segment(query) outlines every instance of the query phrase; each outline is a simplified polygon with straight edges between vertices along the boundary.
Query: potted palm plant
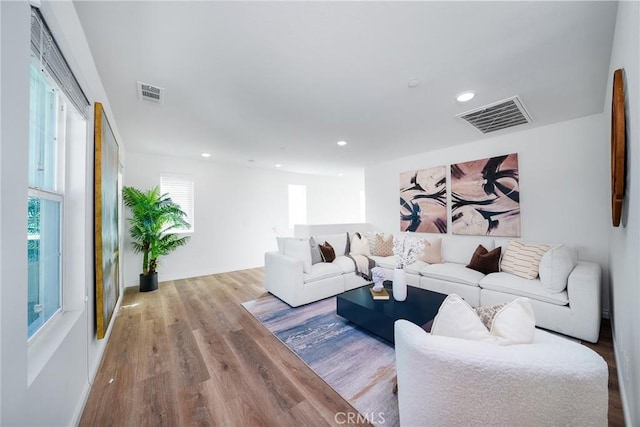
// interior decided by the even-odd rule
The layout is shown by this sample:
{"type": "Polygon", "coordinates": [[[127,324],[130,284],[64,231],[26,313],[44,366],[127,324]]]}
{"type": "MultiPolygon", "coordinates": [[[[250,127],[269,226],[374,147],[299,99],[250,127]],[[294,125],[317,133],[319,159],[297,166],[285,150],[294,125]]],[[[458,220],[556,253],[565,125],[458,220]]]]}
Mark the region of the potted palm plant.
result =
{"type": "Polygon", "coordinates": [[[144,292],[156,290],[158,286],[157,272],[158,258],[165,255],[186,244],[189,238],[185,236],[181,237],[171,230],[190,227],[185,219],[186,213],[166,194],[161,194],[158,187],[143,192],[133,187],[123,187],[123,203],[131,210],[130,225],[130,234],[134,252],[143,254],[142,272],[140,276],[140,291],[144,292]]]}

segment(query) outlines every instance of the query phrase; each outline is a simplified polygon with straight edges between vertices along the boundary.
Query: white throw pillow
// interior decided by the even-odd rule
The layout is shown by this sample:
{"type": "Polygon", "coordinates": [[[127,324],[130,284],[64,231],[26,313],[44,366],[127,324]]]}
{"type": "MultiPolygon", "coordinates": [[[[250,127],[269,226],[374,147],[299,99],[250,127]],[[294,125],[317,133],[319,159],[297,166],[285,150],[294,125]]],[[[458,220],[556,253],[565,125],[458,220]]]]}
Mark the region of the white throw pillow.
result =
{"type": "Polygon", "coordinates": [[[525,344],[529,344],[533,342],[535,330],[535,318],[533,310],[528,299],[524,297],[520,297],[508,303],[498,311],[493,320],[490,331],[490,335],[497,338],[498,344],[502,345],[525,344]]]}
{"type": "Polygon", "coordinates": [[[474,310],[469,304],[456,294],[450,294],[443,302],[433,322],[430,334],[477,341],[496,342],[496,338],[492,337],[474,310]]]}
{"type": "Polygon", "coordinates": [[[310,244],[308,239],[288,238],[284,241],[284,255],[286,255],[297,260],[302,261],[303,265],[303,273],[310,273],[312,264],[311,255],[311,251],[310,244]]]}
{"type": "Polygon", "coordinates": [[[358,234],[354,234],[351,240],[350,251],[350,255],[360,255],[371,256],[368,239],[364,236],[358,237],[358,234]]]}
{"type": "Polygon", "coordinates": [[[551,293],[559,293],[566,290],[568,278],[577,263],[576,251],[572,248],[561,244],[551,249],[544,254],[540,262],[539,271],[540,279],[543,287],[551,293]]]}
{"type": "Polygon", "coordinates": [[[515,240],[510,240],[500,263],[501,271],[507,272],[526,279],[534,279],[538,277],[539,271],[539,265],[543,255],[550,249],[549,245],[523,243],[515,240]]]}
{"type": "Polygon", "coordinates": [[[492,321],[490,330],[485,326],[475,310],[458,295],[450,294],[443,302],[432,324],[431,334],[463,339],[493,343],[501,345],[528,344],[533,342],[535,330],[535,319],[533,311],[527,298],[522,297],[509,302],[499,309],[492,321]]]}

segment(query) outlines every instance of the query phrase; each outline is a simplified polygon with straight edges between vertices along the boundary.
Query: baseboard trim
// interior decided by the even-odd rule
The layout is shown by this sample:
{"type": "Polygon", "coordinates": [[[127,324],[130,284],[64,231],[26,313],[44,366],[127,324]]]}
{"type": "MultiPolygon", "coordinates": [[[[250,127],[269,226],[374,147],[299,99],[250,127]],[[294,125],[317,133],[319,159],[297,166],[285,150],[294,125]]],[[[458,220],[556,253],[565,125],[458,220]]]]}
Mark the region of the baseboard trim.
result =
{"type": "Polygon", "coordinates": [[[619,353],[616,341],[615,329],[612,323],[612,338],[614,354],[615,361],[617,374],[622,407],[625,425],[631,426],[631,415],[629,403],[626,393],[626,384],[623,375],[623,371],[620,358],[619,357],[619,353]]]}
{"type": "MultiPolygon", "coordinates": [[[[256,268],[264,267],[264,265],[259,265],[255,266],[249,266],[239,267],[233,270],[227,270],[223,271],[215,270],[206,270],[190,272],[179,274],[162,275],[158,277],[158,281],[161,282],[172,281],[199,277],[226,273],[235,271],[239,271],[256,268]]],[[[139,285],[137,281],[133,282],[129,282],[124,284],[125,288],[133,287],[137,287],[139,285]]]]}

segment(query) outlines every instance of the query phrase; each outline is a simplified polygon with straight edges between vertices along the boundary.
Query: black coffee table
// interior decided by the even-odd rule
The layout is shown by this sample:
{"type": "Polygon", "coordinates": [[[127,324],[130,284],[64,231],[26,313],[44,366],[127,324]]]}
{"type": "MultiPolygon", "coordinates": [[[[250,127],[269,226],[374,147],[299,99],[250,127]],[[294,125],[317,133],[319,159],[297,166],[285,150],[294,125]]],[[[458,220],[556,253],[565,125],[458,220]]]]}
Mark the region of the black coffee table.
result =
{"type": "Polygon", "coordinates": [[[441,304],[447,295],[409,286],[406,300],[402,302],[393,300],[391,281],[385,281],[384,285],[390,296],[389,300],[373,300],[369,290],[372,284],[339,294],[337,298],[337,314],[349,320],[353,323],[382,338],[393,343],[394,339],[394,322],[399,319],[406,319],[420,326],[432,320],[435,316],[441,304]]]}

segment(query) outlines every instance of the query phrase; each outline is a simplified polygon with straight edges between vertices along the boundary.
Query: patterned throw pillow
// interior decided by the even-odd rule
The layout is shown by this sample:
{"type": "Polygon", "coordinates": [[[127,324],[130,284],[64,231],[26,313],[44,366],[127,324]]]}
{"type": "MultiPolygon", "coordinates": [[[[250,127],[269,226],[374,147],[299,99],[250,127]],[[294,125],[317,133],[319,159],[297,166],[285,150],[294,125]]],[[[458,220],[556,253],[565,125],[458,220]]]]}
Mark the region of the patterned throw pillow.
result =
{"type": "Polygon", "coordinates": [[[503,303],[503,304],[491,306],[484,306],[478,307],[474,309],[476,313],[484,325],[488,329],[486,330],[491,330],[492,323],[496,315],[507,303],[503,303]]]}
{"type": "Polygon", "coordinates": [[[486,274],[494,273],[499,271],[499,264],[501,252],[501,247],[499,246],[491,251],[488,251],[483,245],[479,245],[475,251],[469,263],[466,267],[480,272],[486,274]]]}
{"type": "Polygon", "coordinates": [[[375,234],[375,242],[373,254],[375,256],[387,257],[388,256],[393,256],[393,236],[389,235],[385,240],[380,234],[375,234]]]}
{"type": "Polygon", "coordinates": [[[522,242],[514,240],[510,240],[501,262],[501,270],[527,279],[535,279],[539,273],[539,264],[544,254],[550,249],[550,245],[532,244],[526,244],[522,242]]]}
{"type": "Polygon", "coordinates": [[[336,257],[335,252],[332,246],[327,242],[324,243],[319,245],[320,251],[322,255],[323,261],[329,263],[334,261],[336,257]]]}

